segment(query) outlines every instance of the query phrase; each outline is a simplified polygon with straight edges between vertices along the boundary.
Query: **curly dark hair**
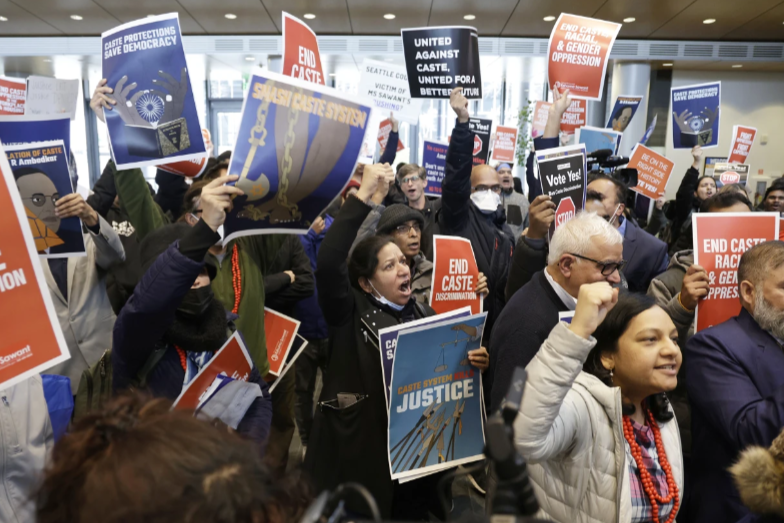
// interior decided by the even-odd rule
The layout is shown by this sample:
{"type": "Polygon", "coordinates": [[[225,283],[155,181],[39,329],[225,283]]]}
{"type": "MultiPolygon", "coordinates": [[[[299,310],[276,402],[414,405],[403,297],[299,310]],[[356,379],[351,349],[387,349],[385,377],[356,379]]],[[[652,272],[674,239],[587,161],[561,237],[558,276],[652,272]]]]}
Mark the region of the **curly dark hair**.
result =
{"type": "Polygon", "coordinates": [[[371,279],[375,272],[378,265],[378,254],[383,247],[390,243],[395,243],[391,236],[381,235],[365,238],[356,245],[349,260],[348,267],[350,282],[357,290],[362,290],[359,281],[360,277],[371,279]]]}

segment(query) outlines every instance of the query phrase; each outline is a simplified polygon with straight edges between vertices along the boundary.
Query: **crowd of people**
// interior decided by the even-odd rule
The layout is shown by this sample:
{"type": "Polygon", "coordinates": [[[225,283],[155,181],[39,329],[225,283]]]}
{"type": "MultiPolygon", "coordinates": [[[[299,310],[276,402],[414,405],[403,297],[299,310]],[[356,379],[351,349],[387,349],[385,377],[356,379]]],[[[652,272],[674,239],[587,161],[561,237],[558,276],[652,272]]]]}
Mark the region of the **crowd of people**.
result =
{"type": "MultiPolygon", "coordinates": [[[[61,427],[49,413],[44,381],[39,375],[3,391],[0,413],[0,522],[298,522],[318,493],[357,483],[365,488],[346,494],[346,515],[400,520],[446,520],[453,517],[437,493],[450,474],[444,472],[402,483],[391,479],[387,443],[388,417],[378,348],[362,318],[371,312],[393,325],[436,315],[429,304],[433,277],[433,235],[452,235],[470,240],[479,272],[475,288],[488,314],[480,348],[468,353],[470,363],[483,377],[483,396],[488,414],[501,408],[517,367],[526,367],[528,376],[514,429],[514,446],[527,462],[542,516],[560,522],[692,522],[781,521],[784,517],[784,329],[784,242],[768,240],[743,253],[738,268],[739,315],[695,334],[695,310],[713,283],[704,268],[694,263],[692,214],[784,212],[784,178],[770,184],[757,210],[742,186],[719,187],[712,176],[700,176],[703,152],[697,146],[673,202],[656,201],[650,220],[634,214],[628,183],[605,171],[588,174],[585,209],[548,235],[556,213],[552,197],[543,193],[530,154],[526,167],[527,196],[515,189],[511,165],[474,165],[468,100],[455,88],[449,99],[455,116],[440,199],[424,195],[428,179],[421,165],[394,163],[399,137],[395,116],[380,162],[357,167],[345,189],[302,236],[275,234],[240,237],[223,246],[219,232],[234,197],[243,194],[228,171],[229,152],[210,159],[204,174],[192,182],[159,170],[154,192],[139,169],[118,170],[110,160],[87,201],[77,194],[56,201],[57,217],[80,216],[88,252],[86,257],[45,260],[42,268],[72,358],[45,373],[68,377],[76,403],[73,419],[61,427]],[[248,379],[256,391],[236,424],[170,409],[172,403],[234,332],[241,333],[254,365],[248,379]],[[308,346],[271,392],[263,316],[265,306],[298,319],[308,346]],[[292,464],[289,457],[295,429],[304,449],[292,464]]],[[[556,89],[543,135],[533,141],[537,151],[559,146],[560,121],[572,99],[556,89]]],[[[90,103],[99,118],[116,104],[111,89],[101,82],[90,103]]],[[[481,498],[491,483],[482,469],[470,479],[481,498]]]]}

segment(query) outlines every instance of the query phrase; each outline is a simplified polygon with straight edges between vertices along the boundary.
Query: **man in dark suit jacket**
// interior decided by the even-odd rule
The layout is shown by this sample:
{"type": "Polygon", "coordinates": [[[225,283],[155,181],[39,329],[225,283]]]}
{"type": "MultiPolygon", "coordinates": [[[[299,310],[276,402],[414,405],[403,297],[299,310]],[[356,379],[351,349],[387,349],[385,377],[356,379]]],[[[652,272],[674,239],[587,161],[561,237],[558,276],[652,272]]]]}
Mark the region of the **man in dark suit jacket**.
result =
{"type": "Polygon", "coordinates": [[[684,358],[690,363],[686,367],[686,384],[692,411],[692,476],[691,495],[694,505],[694,523],[733,523],[748,515],[727,469],[736,461],[740,451],[752,445],[768,447],[784,426],[784,352],[781,347],[784,335],[784,241],[770,241],[755,246],[742,256],[738,271],[739,291],[742,310],[738,316],[696,334],[687,343],[684,358]]]}

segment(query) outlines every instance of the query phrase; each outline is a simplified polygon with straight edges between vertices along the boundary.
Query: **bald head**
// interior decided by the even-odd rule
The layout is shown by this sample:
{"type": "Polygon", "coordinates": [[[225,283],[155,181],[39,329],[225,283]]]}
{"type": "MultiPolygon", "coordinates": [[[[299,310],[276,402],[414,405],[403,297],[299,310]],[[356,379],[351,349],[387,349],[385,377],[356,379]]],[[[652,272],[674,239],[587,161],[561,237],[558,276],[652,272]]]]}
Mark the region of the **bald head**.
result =
{"type": "Polygon", "coordinates": [[[474,191],[480,186],[484,189],[491,189],[495,187],[500,187],[500,179],[497,171],[488,165],[484,164],[474,166],[471,172],[471,186],[474,191]]]}

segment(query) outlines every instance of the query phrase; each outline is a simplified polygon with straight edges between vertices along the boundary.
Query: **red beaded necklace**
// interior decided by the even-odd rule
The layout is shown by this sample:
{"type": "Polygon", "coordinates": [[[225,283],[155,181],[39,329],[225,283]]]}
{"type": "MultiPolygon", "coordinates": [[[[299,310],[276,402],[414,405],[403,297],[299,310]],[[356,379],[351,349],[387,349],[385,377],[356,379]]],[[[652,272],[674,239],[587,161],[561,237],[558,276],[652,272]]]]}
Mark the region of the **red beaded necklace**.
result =
{"type": "Polygon", "coordinates": [[[666,504],[673,500],[673,506],[666,523],[672,523],[675,519],[679,506],[679,497],[678,488],[673,476],[670,464],[667,459],[659,428],[650,410],[645,409],[646,417],[653,434],[660,464],[665,473],[669,494],[665,497],[660,496],[657,492],[650,474],[643,462],[641,449],[636,440],[631,420],[628,416],[623,416],[623,429],[624,435],[630,447],[631,453],[636,463],[643,488],[652,505],[652,516],[655,523],[659,523],[659,504],[666,504]]]}
{"type": "Polygon", "coordinates": [[[178,354],[181,366],[185,372],[186,370],[187,372],[187,362],[186,358],[187,358],[185,351],[179,347],[175,345],[175,348],[178,354]]]}
{"type": "Polygon", "coordinates": [[[242,292],[242,280],[239,262],[239,255],[236,243],[233,247],[231,259],[232,279],[234,294],[234,305],[231,312],[238,315],[238,311],[242,292]]]}

